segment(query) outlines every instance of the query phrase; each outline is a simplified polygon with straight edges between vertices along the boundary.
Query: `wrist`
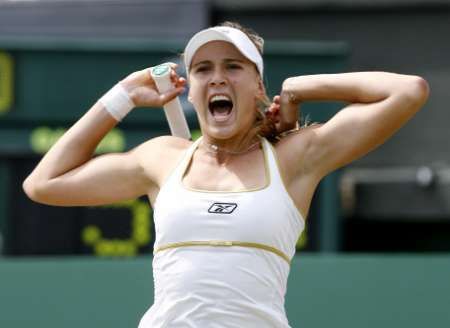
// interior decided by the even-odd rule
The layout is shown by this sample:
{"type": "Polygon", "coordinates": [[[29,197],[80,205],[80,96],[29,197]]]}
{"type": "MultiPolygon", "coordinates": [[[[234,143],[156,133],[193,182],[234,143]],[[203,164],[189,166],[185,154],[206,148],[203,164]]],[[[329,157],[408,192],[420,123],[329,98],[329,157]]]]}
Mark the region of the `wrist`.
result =
{"type": "Polygon", "coordinates": [[[118,83],[101,97],[99,101],[103,106],[106,111],[118,121],[121,121],[135,106],[135,105],[129,94],[128,90],[120,83],[118,83]]]}
{"type": "Polygon", "coordinates": [[[301,103],[302,102],[301,93],[301,89],[302,83],[300,82],[301,76],[298,76],[294,77],[290,77],[284,80],[283,84],[282,85],[282,92],[284,96],[285,101],[289,102],[289,103],[297,105],[301,103]]]}

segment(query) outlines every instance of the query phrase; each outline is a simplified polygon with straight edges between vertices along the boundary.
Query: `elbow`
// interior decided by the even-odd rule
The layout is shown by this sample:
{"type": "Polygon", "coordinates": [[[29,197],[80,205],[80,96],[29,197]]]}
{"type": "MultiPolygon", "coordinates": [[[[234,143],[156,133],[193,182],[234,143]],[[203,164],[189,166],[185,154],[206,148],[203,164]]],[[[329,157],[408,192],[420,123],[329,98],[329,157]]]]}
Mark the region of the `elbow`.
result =
{"type": "Polygon", "coordinates": [[[53,180],[49,180],[41,179],[32,174],[24,180],[22,184],[22,188],[27,197],[34,202],[46,205],[57,206],[72,206],[72,202],[69,201],[61,196],[62,192],[60,187],[55,184],[53,180]]]}
{"type": "Polygon", "coordinates": [[[419,101],[419,102],[424,103],[426,102],[429,96],[430,90],[430,88],[428,82],[423,78],[419,76],[413,76],[412,79],[413,79],[412,83],[413,85],[414,93],[419,101]]]}
{"type": "Polygon", "coordinates": [[[423,78],[419,76],[408,76],[408,80],[405,84],[405,89],[404,91],[405,99],[413,105],[418,111],[425,104],[428,99],[430,91],[429,85],[427,81],[423,78]]]}
{"type": "Polygon", "coordinates": [[[44,188],[40,187],[38,183],[31,177],[33,176],[29,176],[23,181],[22,186],[23,190],[28,197],[32,200],[38,203],[45,203],[45,199],[44,188]]]}
{"type": "Polygon", "coordinates": [[[37,194],[36,189],[32,180],[31,176],[29,176],[23,181],[22,186],[22,188],[25,193],[31,200],[35,201],[37,194]]]}

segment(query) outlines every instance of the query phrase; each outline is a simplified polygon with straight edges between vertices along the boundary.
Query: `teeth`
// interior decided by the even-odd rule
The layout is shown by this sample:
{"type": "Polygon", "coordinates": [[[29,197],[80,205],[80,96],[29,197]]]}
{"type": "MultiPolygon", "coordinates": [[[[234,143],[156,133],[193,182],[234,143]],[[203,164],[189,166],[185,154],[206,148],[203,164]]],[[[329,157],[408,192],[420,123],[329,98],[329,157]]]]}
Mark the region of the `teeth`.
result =
{"type": "Polygon", "coordinates": [[[217,95],[213,96],[210,100],[210,102],[219,101],[231,101],[231,100],[228,96],[222,95],[217,95]]]}

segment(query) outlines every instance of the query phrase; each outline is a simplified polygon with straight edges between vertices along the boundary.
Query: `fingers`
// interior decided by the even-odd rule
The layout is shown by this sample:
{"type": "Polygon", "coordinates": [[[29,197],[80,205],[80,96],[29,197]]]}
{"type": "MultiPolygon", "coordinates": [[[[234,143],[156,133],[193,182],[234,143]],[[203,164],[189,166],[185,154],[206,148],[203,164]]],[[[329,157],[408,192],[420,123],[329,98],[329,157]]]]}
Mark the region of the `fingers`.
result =
{"type": "MultiPolygon", "coordinates": [[[[175,88],[184,88],[187,82],[185,78],[184,77],[180,77],[176,71],[179,65],[175,63],[171,62],[166,63],[171,67],[170,77],[171,81],[175,88]]],[[[185,91],[183,89],[183,91],[181,93],[185,91]]]]}
{"type": "Polygon", "coordinates": [[[180,77],[176,71],[179,65],[175,63],[171,62],[166,63],[171,67],[170,77],[171,81],[175,88],[167,92],[160,94],[160,100],[162,104],[163,105],[185,92],[185,87],[187,82],[185,78],[184,77],[180,77]]]}
{"type": "Polygon", "coordinates": [[[186,85],[186,79],[183,77],[178,76],[175,72],[171,72],[170,79],[172,84],[176,87],[182,86],[186,85]]]}
{"type": "Polygon", "coordinates": [[[291,93],[283,91],[282,90],[279,101],[280,107],[280,128],[283,132],[295,128],[297,125],[299,114],[298,108],[300,104],[296,100],[291,93]]]}
{"type": "Polygon", "coordinates": [[[280,108],[280,97],[281,96],[277,95],[273,97],[271,105],[266,109],[266,117],[275,122],[278,122],[279,120],[280,108]]]}
{"type": "Polygon", "coordinates": [[[180,77],[175,81],[174,86],[177,87],[182,87],[186,86],[187,82],[185,78],[181,77],[180,77]]]}
{"type": "Polygon", "coordinates": [[[185,78],[178,76],[175,70],[178,66],[176,63],[167,63],[170,67],[170,78],[174,88],[166,92],[159,92],[151,73],[152,67],[147,68],[133,73],[128,76],[121,82],[124,87],[137,106],[142,107],[161,107],[168,102],[184,92],[187,82],[185,78]]]}
{"type": "MultiPolygon", "coordinates": [[[[178,64],[172,62],[168,62],[166,63],[160,65],[162,65],[166,64],[170,66],[171,70],[170,71],[170,80],[173,86],[176,88],[185,86],[187,82],[185,78],[181,77],[177,74],[176,69],[178,66],[178,64]]],[[[146,78],[146,84],[151,86],[154,87],[155,83],[153,79],[151,71],[152,71],[153,67],[149,67],[144,70],[146,73],[145,72],[146,78]]]]}
{"type": "MultiPolygon", "coordinates": [[[[175,63],[171,62],[166,62],[166,63],[159,64],[162,65],[166,64],[169,65],[171,69],[170,74],[171,81],[175,84],[178,78],[178,74],[176,73],[176,69],[177,69],[179,65],[175,63]]],[[[147,68],[140,72],[145,72],[145,75],[151,80],[153,80],[151,72],[152,68],[156,66],[152,66],[147,68]]],[[[155,65],[158,66],[160,65],[155,65]]]]}
{"type": "Polygon", "coordinates": [[[178,87],[173,89],[159,95],[159,97],[160,105],[163,106],[164,105],[178,96],[185,92],[185,88],[183,87],[178,87]]]}

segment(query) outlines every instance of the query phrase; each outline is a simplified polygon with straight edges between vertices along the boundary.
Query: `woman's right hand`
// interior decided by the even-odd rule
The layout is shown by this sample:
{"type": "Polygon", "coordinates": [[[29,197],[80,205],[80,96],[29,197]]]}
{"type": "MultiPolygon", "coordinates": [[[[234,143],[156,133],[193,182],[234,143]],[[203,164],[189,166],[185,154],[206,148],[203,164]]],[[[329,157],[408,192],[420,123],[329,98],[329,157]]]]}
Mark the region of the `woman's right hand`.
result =
{"type": "Polygon", "coordinates": [[[186,79],[179,77],[175,70],[178,65],[174,63],[168,63],[171,67],[171,80],[175,88],[167,92],[161,93],[158,90],[150,72],[151,68],[147,68],[143,70],[137,71],[131,74],[121,81],[120,83],[128,93],[136,107],[161,107],[168,102],[181,94],[185,91],[186,79]]]}

